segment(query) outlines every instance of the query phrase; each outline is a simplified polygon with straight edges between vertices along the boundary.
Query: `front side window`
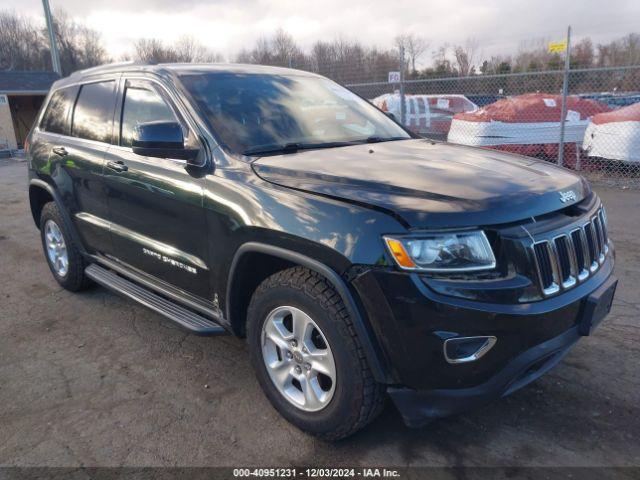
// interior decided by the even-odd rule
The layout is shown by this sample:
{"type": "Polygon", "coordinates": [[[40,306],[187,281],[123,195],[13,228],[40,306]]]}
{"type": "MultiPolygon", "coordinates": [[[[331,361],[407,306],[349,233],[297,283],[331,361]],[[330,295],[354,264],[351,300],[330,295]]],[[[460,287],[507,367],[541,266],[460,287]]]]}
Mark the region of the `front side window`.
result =
{"type": "Polygon", "coordinates": [[[171,109],[157,92],[151,89],[134,87],[127,87],[125,93],[122,114],[120,138],[120,145],[131,148],[134,129],[138,124],[158,121],[177,122],[176,118],[171,109]]]}
{"type": "Polygon", "coordinates": [[[72,136],[101,142],[110,143],[113,122],[114,100],[115,81],[105,81],[96,83],[86,84],[82,86],[75,106],[72,123],[72,136]]]}
{"type": "Polygon", "coordinates": [[[47,132],[59,134],[67,134],[67,117],[69,110],[75,99],[75,95],[78,91],[74,86],[60,89],[53,93],[44,113],[40,126],[41,129],[47,132]]]}
{"type": "Polygon", "coordinates": [[[265,153],[292,145],[304,148],[411,138],[408,133],[373,106],[348,90],[325,78],[306,75],[274,75],[218,72],[181,75],[180,79],[224,146],[233,152],[246,155],[265,153]]]}

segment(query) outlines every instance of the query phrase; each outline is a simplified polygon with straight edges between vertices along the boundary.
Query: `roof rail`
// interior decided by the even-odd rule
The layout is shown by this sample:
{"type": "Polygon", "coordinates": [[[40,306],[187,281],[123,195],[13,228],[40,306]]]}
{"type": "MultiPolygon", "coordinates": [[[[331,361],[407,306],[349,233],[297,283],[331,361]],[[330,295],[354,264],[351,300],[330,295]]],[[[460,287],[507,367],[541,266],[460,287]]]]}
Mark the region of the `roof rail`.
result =
{"type": "Polygon", "coordinates": [[[70,74],[70,76],[76,76],[89,74],[102,72],[103,71],[107,71],[125,66],[145,65],[149,65],[149,62],[141,62],[129,60],[130,61],[117,62],[106,64],[104,64],[89,68],[75,71],[70,74]]]}

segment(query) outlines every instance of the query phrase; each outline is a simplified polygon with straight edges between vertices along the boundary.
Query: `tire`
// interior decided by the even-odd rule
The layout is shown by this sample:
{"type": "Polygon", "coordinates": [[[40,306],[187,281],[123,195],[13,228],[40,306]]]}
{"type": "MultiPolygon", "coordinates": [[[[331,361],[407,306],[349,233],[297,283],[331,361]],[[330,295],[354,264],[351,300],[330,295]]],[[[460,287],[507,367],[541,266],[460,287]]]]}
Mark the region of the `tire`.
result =
{"type": "Polygon", "coordinates": [[[86,289],[91,285],[91,281],[85,276],[84,271],[87,264],[80,253],[68,230],[56,203],[50,202],[43,206],[40,218],[40,230],[43,249],[44,254],[50,269],[57,282],[64,288],[70,291],[80,291],[86,289]],[[47,234],[55,234],[53,238],[62,237],[62,243],[56,242],[56,251],[66,253],[66,268],[62,268],[61,264],[54,261],[49,251],[47,234]]]}
{"type": "MultiPolygon", "coordinates": [[[[303,267],[295,267],[275,274],[263,281],[253,294],[248,310],[247,332],[251,361],[259,382],[270,402],[283,417],[303,431],[333,442],[351,435],[375,419],[384,407],[385,393],[384,386],[375,382],[349,315],[340,295],[324,277],[303,267]],[[308,327],[312,333],[296,347],[287,346],[275,348],[276,343],[270,340],[274,324],[288,335],[297,318],[304,318],[299,311],[312,320],[308,327]],[[310,368],[311,362],[301,361],[301,350],[310,353],[313,347],[315,354],[305,357],[315,359],[314,355],[320,355],[323,362],[331,355],[335,369],[334,380],[310,368]],[[313,402],[306,402],[307,397],[300,381],[295,385],[296,378],[302,378],[305,386],[314,385],[313,402]],[[288,377],[279,387],[271,375],[277,376],[281,366],[288,377]],[[290,364],[293,369],[287,372],[290,364]],[[305,405],[298,404],[300,399],[305,405]],[[302,375],[298,370],[302,366],[302,375]]],[[[331,366],[330,361],[321,365],[323,370],[331,366]]]]}

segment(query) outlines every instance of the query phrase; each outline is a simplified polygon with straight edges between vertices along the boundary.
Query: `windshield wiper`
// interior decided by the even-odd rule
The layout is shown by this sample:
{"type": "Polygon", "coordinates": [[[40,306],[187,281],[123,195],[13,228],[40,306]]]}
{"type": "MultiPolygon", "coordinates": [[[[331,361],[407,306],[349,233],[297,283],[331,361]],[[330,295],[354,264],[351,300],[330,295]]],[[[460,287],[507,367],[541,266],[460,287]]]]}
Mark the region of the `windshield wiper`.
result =
{"type": "Polygon", "coordinates": [[[242,153],[247,156],[256,156],[274,154],[284,154],[295,153],[301,150],[305,150],[329,148],[339,147],[369,143],[387,142],[388,141],[409,139],[411,137],[389,137],[371,136],[364,139],[353,141],[340,141],[317,143],[310,143],[292,142],[281,144],[266,145],[254,147],[244,150],[242,153]]]}
{"type": "Polygon", "coordinates": [[[370,136],[363,140],[362,139],[362,143],[376,143],[389,141],[400,140],[408,139],[411,137],[402,137],[400,136],[392,137],[370,136]]]}
{"type": "Polygon", "coordinates": [[[314,143],[304,143],[292,142],[283,144],[262,146],[249,148],[243,152],[243,155],[251,156],[252,155],[261,155],[282,153],[284,154],[295,153],[301,150],[305,150],[338,147],[352,144],[349,142],[336,142],[314,143]]]}
{"type": "Polygon", "coordinates": [[[273,145],[262,146],[250,148],[244,151],[243,154],[246,155],[269,154],[270,153],[293,153],[297,152],[300,148],[302,144],[293,142],[290,143],[273,145]]]}

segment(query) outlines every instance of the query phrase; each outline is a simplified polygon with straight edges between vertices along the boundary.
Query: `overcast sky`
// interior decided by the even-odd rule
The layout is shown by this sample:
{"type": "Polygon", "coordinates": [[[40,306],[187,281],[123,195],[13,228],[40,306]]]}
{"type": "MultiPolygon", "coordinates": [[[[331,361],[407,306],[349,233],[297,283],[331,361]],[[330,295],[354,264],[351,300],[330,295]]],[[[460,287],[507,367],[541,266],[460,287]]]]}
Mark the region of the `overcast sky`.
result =
{"type": "MultiPolygon", "coordinates": [[[[251,47],[256,39],[281,27],[290,33],[304,49],[319,39],[329,40],[338,37],[358,40],[366,44],[388,48],[398,33],[413,32],[422,35],[431,42],[430,50],[443,43],[463,43],[468,36],[478,39],[483,58],[498,53],[513,54],[524,40],[542,38],[553,40],[563,39],[567,24],[571,24],[576,37],[589,36],[596,42],[606,41],[640,29],[640,0],[386,0],[332,0],[326,1],[280,0],[50,0],[53,11],[60,9],[100,31],[109,54],[116,60],[130,49],[134,39],[157,37],[170,42],[184,35],[190,35],[231,59],[243,47],[251,47]]],[[[8,8],[42,20],[42,5],[40,0],[0,0],[0,8],[8,8]]],[[[424,59],[427,64],[432,56],[429,52],[424,59]]]]}

